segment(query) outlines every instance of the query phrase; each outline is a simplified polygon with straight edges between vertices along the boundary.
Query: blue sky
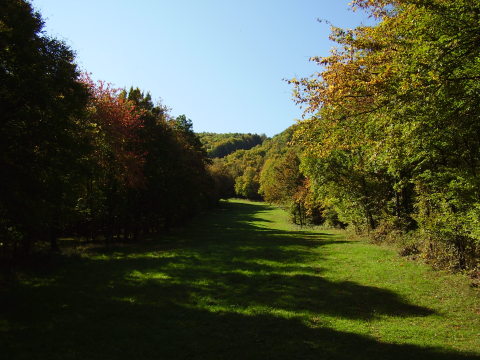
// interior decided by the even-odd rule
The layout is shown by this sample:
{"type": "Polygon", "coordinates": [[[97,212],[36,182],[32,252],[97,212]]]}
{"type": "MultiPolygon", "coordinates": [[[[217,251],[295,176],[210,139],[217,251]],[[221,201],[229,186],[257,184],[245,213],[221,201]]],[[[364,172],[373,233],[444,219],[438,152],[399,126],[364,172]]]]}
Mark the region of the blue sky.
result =
{"type": "Polygon", "coordinates": [[[330,20],[334,25],[351,28],[370,20],[363,14],[349,10],[348,1],[338,0],[142,0],[135,1],[113,0],[32,0],[33,7],[40,12],[46,23],[45,29],[48,34],[65,41],[76,53],[80,68],[91,73],[93,78],[107,81],[120,88],[134,86],[150,92],[153,98],[168,106],[174,116],[183,114],[192,119],[195,131],[264,133],[271,136],[282,131],[301,117],[302,111],[292,100],[291,87],[283,79],[310,75],[320,69],[307,60],[312,56],[327,56],[333,44],[328,40],[329,26],[318,22],[318,18],[330,20]]]}

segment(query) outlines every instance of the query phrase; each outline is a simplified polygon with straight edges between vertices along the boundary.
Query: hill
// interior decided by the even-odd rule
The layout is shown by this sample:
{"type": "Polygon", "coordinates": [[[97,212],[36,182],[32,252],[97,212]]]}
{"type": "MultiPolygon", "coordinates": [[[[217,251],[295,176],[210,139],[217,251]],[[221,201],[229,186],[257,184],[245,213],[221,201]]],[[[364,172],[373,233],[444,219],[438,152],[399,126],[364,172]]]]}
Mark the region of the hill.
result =
{"type": "Polygon", "coordinates": [[[197,134],[201,141],[210,158],[222,158],[238,150],[248,150],[263,143],[268,137],[264,134],[261,135],[248,133],[247,134],[241,133],[218,133],[202,132],[197,134]]]}

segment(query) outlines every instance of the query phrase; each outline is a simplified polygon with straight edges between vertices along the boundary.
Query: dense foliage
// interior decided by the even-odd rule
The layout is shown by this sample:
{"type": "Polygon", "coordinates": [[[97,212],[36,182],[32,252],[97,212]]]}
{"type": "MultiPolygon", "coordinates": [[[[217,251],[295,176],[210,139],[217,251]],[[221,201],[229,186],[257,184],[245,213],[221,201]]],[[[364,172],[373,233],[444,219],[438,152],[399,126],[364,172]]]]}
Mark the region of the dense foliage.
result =
{"type": "Polygon", "coordinates": [[[57,246],[56,239],[63,235],[81,235],[88,239],[104,238],[107,242],[116,239],[135,240],[144,235],[182,223],[198,212],[216,202],[219,192],[215,187],[216,181],[207,170],[209,161],[200,141],[192,129],[192,122],[183,115],[173,119],[163,105],[154,105],[149,94],[132,88],[128,91],[113,89],[103,82],[95,83],[87,76],[80,76],[71,50],[62,42],[45,36],[40,15],[34,12],[28,2],[20,0],[7,0],[0,3],[0,134],[2,138],[0,145],[0,255],[5,259],[13,259],[29,253],[34,243],[50,242],[53,249],[57,246]]]}
{"type": "Polygon", "coordinates": [[[375,25],[348,30],[332,27],[331,39],[339,44],[328,57],[312,57],[322,70],[308,78],[291,80],[296,101],[305,107],[306,119],[269,140],[265,135],[194,133],[191,120],[183,115],[173,119],[165,106],[153,103],[150,95],[134,88],[128,90],[114,89],[104,82],[95,83],[86,75],[80,76],[71,50],[63,43],[44,34],[42,19],[25,0],[5,0],[0,5],[0,147],[0,257],[13,258],[29,252],[34,243],[49,241],[53,250],[60,235],[78,235],[88,239],[136,240],[146,235],[184,222],[221,198],[236,196],[251,199],[262,199],[289,209],[293,222],[347,226],[378,241],[396,241],[401,243],[406,254],[421,253],[425,258],[445,267],[474,270],[479,268],[480,250],[480,11],[480,3],[469,0],[353,0],[353,6],[369,13],[376,21],[375,25]]]}
{"type": "Polygon", "coordinates": [[[15,249],[22,247],[27,250],[36,238],[48,236],[58,228],[63,216],[74,206],[76,185],[82,174],[82,158],[89,152],[84,135],[87,129],[83,121],[89,92],[78,80],[78,75],[72,53],[64,44],[41,33],[43,24],[39,14],[33,13],[29,4],[22,1],[2,1],[0,5],[0,109],[0,137],[0,170],[2,182],[0,188],[0,251],[5,252],[7,247],[15,249]]]}
{"type": "Polygon", "coordinates": [[[365,10],[378,19],[376,26],[362,26],[352,30],[333,28],[332,37],[339,45],[327,58],[313,58],[324,70],[310,78],[294,80],[296,98],[312,116],[304,122],[295,135],[297,141],[305,150],[301,168],[314,183],[316,197],[336,210],[341,220],[355,226],[357,230],[373,232],[377,239],[409,233],[411,251],[421,251],[425,256],[450,267],[474,269],[478,264],[480,249],[480,120],[480,2],[466,0],[355,0],[353,5],[365,10]]]}
{"type": "Polygon", "coordinates": [[[261,145],[256,146],[249,150],[238,150],[223,158],[215,159],[210,168],[213,173],[222,175],[223,190],[221,197],[238,196],[244,198],[255,200],[261,199],[282,206],[290,212],[293,222],[298,224],[317,223],[324,221],[321,206],[313,197],[313,193],[310,188],[310,183],[300,169],[300,160],[301,152],[299,147],[290,145],[295,126],[293,126],[270,139],[266,139],[261,145]]]}
{"type": "Polygon", "coordinates": [[[198,135],[206,150],[209,157],[214,158],[222,158],[238,150],[248,150],[258,145],[262,144],[267,137],[263,134],[261,135],[255,134],[227,133],[221,134],[215,133],[203,132],[196,135],[198,135]]]}
{"type": "Polygon", "coordinates": [[[254,199],[260,198],[290,208],[294,222],[327,222],[331,225],[352,227],[357,233],[369,234],[375,241],[396,241],[401,243],[406,254],[419,253],[436,264],[455,269],[477,269],[480,256],[480,93],[480,3],[466,0],[356,0],[352,5],[368,12],[377,20],[375,25],[346,30],[332,27],[331,39],[339,44],[327,58],[312,57],[323,69],[309,78],[292,79],[296,101],[305,107],[306,119],[296,126],[248,151],[238,151],[214,162],[214,166],[230,176],[230,184],[238,196],[254,199]]]}

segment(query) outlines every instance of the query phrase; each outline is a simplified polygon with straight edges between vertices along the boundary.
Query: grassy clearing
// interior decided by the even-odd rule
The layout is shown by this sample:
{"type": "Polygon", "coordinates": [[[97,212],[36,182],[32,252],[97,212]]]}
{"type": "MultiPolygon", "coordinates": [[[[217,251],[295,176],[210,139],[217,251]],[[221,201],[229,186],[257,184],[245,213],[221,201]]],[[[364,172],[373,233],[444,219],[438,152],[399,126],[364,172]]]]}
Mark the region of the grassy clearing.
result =
{"type": "Polygon", "coordinates": [[[92,249],[81,256],[61,257],[47,263],[40,263],[33,275],[25,274],[19,283],[0,294],[0,352],[5,359],[346,359],[480,359],[480,313],[478,291],[469,288],[467,279],[434,271],[425,266],[397,257],[394,251],[356,241],[347,241],[341,233],[300,230],[288,224],[285,212],[260,203],[229,201],[214,212],[198,219],[188,228],[156,241],[142,245],[92,249]]]}

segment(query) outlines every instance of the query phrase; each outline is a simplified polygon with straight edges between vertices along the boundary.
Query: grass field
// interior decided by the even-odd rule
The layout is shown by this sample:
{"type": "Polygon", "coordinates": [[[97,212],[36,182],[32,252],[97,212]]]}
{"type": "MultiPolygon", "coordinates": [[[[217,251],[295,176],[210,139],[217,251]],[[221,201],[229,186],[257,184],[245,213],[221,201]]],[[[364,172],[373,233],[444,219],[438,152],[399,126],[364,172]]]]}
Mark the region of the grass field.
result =
{"type": "Polygon", "coordinates": [[[265,204],[240,201],[222,202],[220,208],[195,220],[189,227],[144,244],[93,248],[78,255],[61,256],[38,262],[30,272],[23,273],[18,283],[0,292],[0,359],[324,359],[480,359],[480,303],[478,290],[470,288],[467,279],[459,275],[449,275],[397,256],[394,251],[358,241],[347,241],[341,232],[302,230],[289,225],[285,213],[265,204]]]}

